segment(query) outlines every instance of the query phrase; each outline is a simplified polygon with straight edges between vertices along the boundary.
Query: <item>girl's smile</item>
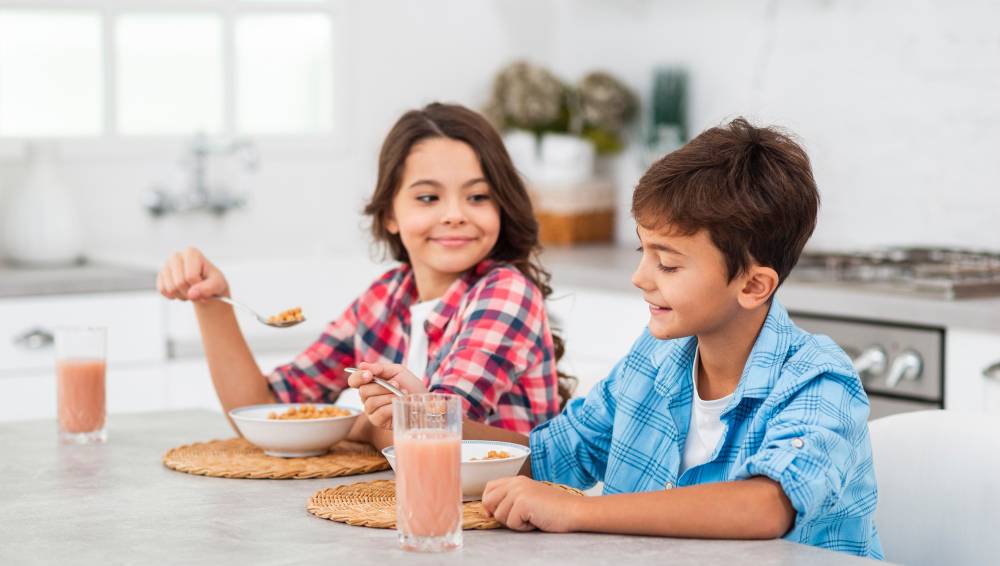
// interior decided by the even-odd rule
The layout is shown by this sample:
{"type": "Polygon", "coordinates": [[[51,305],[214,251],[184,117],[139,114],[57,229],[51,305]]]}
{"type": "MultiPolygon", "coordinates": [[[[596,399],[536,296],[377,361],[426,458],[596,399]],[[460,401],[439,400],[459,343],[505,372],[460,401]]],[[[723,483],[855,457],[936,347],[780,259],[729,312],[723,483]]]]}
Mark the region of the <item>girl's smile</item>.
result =
{"type": "Polygon", "coordinates": [[[475,242],[478,238],[474,237],[458,236],[445,236],[443,237],[430,237],[428,240],[447,248],[458,248],[475,242]]]}

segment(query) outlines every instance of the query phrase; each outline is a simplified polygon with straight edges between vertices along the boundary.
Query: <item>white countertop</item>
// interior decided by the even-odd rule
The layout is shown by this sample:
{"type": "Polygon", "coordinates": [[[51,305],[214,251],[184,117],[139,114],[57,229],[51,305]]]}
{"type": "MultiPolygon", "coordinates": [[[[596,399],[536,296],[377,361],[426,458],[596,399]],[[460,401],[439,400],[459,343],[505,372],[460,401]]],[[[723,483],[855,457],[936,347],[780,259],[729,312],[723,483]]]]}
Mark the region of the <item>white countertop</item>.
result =
{"type": "MultiPolygon", "coordinates": [[[[375,262],[370,255],[359,251],[291,258],[220,260],[219,264],[229,279],[235,297],[266,314],[301,305],[307,320],[304,324],[285,330],[270,328],[256,323],[248,316],[240,315],[243,330],[255,352],[299,352],[321,333],[326,324],[340,314],[361,291],[392,264],[375,262]]],[[[779,290],[778,297],[791,312],[938,327],[1000,332],[1000,298],[947,300],[790,281],[779,290]]],[[[609,246],[549,248],[542,255],[542,263],[552,274],[552,284],[558,290],[577,289],[639,296],[629,280],[639,255],[633,249],[609,246]]],[[[102,268],[99,264],[86,268],[59,270],[2,271],[6,284],[23,283],[22,294],[38,289],[59,287],[64,292],[96,292],[143,288],[152,291],[153,263],[116,258],[115,264],[138,266],[133,268],[102,268]]],[[[167,337],[174,357],[198,355],[201,351],[199,332],[190,304],[169,300],[167,337]]]]}
{"type": "Polygon", "coordinates": [[[566,534],[518,533],[508,530],[466,531],[462,550],[434,555],[407,553],[398,548],[395,531],[351,526],[314,517],[305,510],[308,498],[318,490],[341,484],[390,478],[391,472],[324,480],[248,480],[211,478],[170,471],[160,461],[167,449],[186,443],[235,436],[221,415],[204,411],[176,411],[168,412],[109,416],[109,443],[95,446],[69,446],[57,444],[54,420],[1,424],[0,444],[6,448],[1,468],[5,482],[0,499],[0,564],[358,564],[492,564],[502,561],[519,566],[570,564],[581,566],[612,563],[624,559],[637,564],[802,564],[821,565],[864,564],[865,559],[786,541],[698,540],[580,533],[566,534]]]}
{"type": "Polygon", "coordinates": [[[89,262],[77,265],[54,267],[48,267],[13,265],[0,262],[0,299],[29,296],[78,294],[152,290],[155,286],[156,270],[98,262],[89,262]]]}
{"type": "MultiPolygon", "coordinates": [[[[777,297],[787,309],[793,312],[945,328],[959,328],[1000,332],[1000,298],[948,300],[837,286],[788,281],[779,289],[777,297]]],[[[571,287],[588,288],[639,295],[629,279],[638,261],[638,253],[631,249],[608,246],[585,246],[581,247],[547,249],[542,256],[543,264],[553,273],[553,286],[559,288],[571,287]]]]}

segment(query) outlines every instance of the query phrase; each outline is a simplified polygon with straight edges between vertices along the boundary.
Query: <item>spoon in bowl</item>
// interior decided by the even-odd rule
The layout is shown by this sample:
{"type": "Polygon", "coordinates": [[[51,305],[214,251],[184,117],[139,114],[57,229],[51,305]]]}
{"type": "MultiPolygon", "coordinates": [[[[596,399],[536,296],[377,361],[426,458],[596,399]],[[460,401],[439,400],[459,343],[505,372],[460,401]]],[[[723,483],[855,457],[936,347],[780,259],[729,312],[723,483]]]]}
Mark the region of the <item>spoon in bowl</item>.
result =
{"type": "MultiPolygon", "coordinates": [[[[398,397],[404,397],[405,393],[390,383],[380,378],[373,375],[372,377],[375,382],[398,397]]],[[[354,373],[360,371],[362,371],[357,368],[349,367],[344,369],[348,373],[354,373]]]]}

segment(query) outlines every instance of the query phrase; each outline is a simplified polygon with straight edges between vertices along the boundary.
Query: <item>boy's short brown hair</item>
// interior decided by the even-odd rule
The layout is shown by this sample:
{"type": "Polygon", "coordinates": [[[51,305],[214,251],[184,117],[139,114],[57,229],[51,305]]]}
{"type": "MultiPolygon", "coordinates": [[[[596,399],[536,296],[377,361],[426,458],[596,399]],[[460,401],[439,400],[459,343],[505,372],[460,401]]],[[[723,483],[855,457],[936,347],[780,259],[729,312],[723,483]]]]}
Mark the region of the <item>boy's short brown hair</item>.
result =
{"type": "Polygon", "coordinates": [[[725,126],[709,128],[681,148],[667,155],[652,165],[640,180],[633,194],[632,213],[638,223],[649,230],[667,228],[689,236],[704,228],[725,258],[729,281],[743,273],[753,261],[774,269],[782,282],[794,267],[805,244],[814,230],[820,200],[808,157],[803,149],[789,135],[771,127],[757,128],[743,118],[737,118],[725,126]]]}

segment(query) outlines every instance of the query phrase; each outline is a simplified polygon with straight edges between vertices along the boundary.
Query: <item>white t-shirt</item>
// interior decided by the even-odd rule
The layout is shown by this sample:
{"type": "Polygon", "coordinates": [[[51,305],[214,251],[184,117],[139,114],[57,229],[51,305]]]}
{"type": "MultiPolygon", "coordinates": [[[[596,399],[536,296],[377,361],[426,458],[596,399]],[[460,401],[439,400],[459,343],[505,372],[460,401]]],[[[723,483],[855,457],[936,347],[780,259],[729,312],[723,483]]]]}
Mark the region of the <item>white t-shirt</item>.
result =
{"type": "Polygon", "coordinates": [[[425,377],[428,360],[427,352],[428,346],[428,339],[424,323],[436,306],[440,303],[440,298],[413,304],[410,308],[411,325],[408,346],[404,364],[414,375],[421,378],[425,377]]]}
{"type": "Polygon", "coordinates": [[[696,350],[692,371],[693,387],[693,397],[691,416],[688,434],[686,439],[680,473],[709,461],[720,441],[725,431],[725,427],[720,418],[722,412],[728,406],[733,394],[714,400],[702,400],[699,395],[697,384],[699,355],[696,350]]]}

